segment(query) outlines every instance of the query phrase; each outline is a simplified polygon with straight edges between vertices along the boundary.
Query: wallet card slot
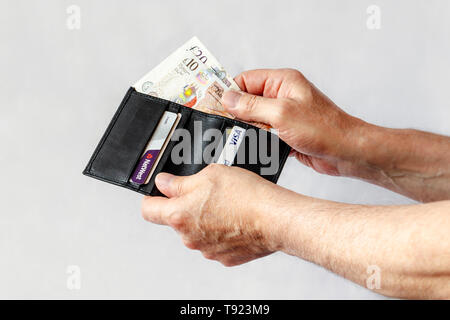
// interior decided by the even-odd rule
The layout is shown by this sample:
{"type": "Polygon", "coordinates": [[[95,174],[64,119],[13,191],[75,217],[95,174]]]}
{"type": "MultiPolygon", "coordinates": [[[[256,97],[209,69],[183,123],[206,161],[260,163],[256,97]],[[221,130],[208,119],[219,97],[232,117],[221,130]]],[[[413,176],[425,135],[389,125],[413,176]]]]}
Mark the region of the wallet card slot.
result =
{"type": "Polygon", "coordinates": [[[120,184],[127,184],[130,177],[146,145],[168,105],[157,101],[145,99],[133,92],[118,116],[112,124],[111,129],[104,140],[89,169],[91,174],[100,178],[108,179],[120,184]]]}
{"type": "MultiPolygon", "coordinates": [[[[178,142],[172,139],[171,139],[163,153],[148,183],[144,185],[141,185],[139,189],[144,193],[150,193],[155,189],[155,179],[157,174],[162,171],[167,161],[171,161],[170,160],[171,153],[173,146],[178,142]]],[[[190,109],[183,108],[179,109],[175,103],[173,106],[171,105],[168,110],[174,112],[176,107],[181,115],[180,120],[176,128],[175,133],[179,129],[183,129],[189,120],[192,113],[190,109]]]]}
{"type": "Polygon", "coordinates": [[[185,176],[194,174],[198,172],[209,164],[210,160],[206,153],[206,160],[204,156],[204,151],[207,146],[211,144],[217,144],[221,138],[222,133],[224,129],[225,122],[223,118],[210,117],[206,114],[198,112],[192,112],[190,117],[183,128],[184,132],[178,134],[175,141],[171,141],[171,145],[167,148],[167,152],[171,154],[169,159],[168,157],[161,171],[170,173],[176,175],[185,176]],[[217,138],[211,137],[210,141],[203,139],[203,136],[208,129],[215,129],[220,132],[217,138]]]}
{"type": "Polygon", "coordinates": [[[287,155],[290,149],[278,136],[268,131],[256,127],[250,124],[242,123],[236,124],[236,120],[225,119],[227,128],[237,125],[245,129],[246,133],[232,164],[232,166],[237,166],[255,173],[270,181],[276,181],[281,170],[287,155]]]}
{"type": "MultiPolygon", "coordinates": [[[[217,156],[213,151],[211,155],[212,157],[211,162],[202,161],[202,164],[176,164],[172,162],[170,158],[171,154],[171,151],[168,151],[164,163],[155,172],[155,174],[147,187],[145,187],[144,194],[146,194],[150,189],[150,195],[155,196],[162,196],[162,194],[157,188],[154,182],[157,173],[162,172],[166,172],[177,175],[181,175],[185,176],[194,174],[200,171],[210,163],[214,163],[217,156]]],[[[220,128],[220,135],[211,139],[211,143],[214,145],[212,150],[219,153],[222,149],[223,145],[217,149],[217,145],[220,143],[225,143],[223,135],[225,128],[225,121],[220,128]]],[[[180,141],[171,141],[171,145],[168,146],[168,149],[173,150],[173,147],[180,141]]],[[[196,144],[194,142],[193,146],[196,144]]]]}
{"type": "Polygon", "coordinates": [[[279,171],[281,171],[280,163],[280,159],[285,159],[286,150],[289,149],[285,143],[280,140],[278,136],[268,131],[257,128],[251,125],[247,125],[247,130],[237,153],[233,166],[240,167],[255,173],[270,181],[274,181],[279,171]]]}

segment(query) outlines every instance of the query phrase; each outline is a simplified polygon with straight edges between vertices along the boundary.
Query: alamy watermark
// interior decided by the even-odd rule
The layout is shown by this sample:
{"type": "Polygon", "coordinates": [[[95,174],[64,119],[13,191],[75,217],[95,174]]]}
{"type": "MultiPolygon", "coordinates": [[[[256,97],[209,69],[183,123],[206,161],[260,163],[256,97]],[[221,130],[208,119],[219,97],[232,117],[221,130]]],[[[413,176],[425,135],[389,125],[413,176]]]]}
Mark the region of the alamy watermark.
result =
{"type": "Polygon", "coordinates": [[[371,5],[367,7],[366,12],[368,15],[366,22],[366,25],[369,30],[377,30],[381,29],[381,10],[379,6],[377,5],[371,5]]]}
{"type": "Polygon", "coordinates": [[[81,8],[77,5],[71,5],[67,7],[66,12],[68,15],[66,21],[66,25],[69,30],[80,30],[81,28],[81,8]]]}
{"type": "Polygon", "coordinates": [[[366,287],[371,290],[380,289],[381,287],[381,270],[379,266],[375,265],[369,265],[366,270],[367,275],[368,273],[368,277],[366,280],[366,287]]]}
{"type": "MultiPolygon", "coordinates": [[[[224,145],[226,140],[226,129],[224,132],[215,128],[211,128],[203,130],[203,121],[194,121],[193,132],[183,128],[176,129],[171,139],[176,142],[171,151],[171,160],[175,165],[186,164],[205,164],[215,163],[222,152],[225,152],[224,145]]],[[[265,130],[258,130],[254,128],[248,128],[245,132],[243,140],[239,147],[235,152],[234,159],[235,164],[258,164],[261,166],[260,171],[260,175],[273,175],[277,173],[279,169],[279,137],[275,134],[269,132],[265,130]]]]}
{"type": "Polygon", "coordinates": [[[68,265],[66,269],[66,274],[68,275],[66,281],[66,286],[68,290],[80,290],[81,288],[81,269],[79,266],[75,265],[68,265]]]}

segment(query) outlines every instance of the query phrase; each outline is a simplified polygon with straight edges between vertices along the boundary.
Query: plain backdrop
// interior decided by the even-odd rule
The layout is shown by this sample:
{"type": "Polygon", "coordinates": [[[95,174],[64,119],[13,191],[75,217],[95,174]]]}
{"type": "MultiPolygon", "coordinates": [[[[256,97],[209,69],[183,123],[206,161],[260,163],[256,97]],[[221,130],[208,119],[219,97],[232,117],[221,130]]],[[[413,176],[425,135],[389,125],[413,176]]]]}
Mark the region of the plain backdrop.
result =
{"type": "MultiPolygon", "coordinates": [[[[72,0],[36,1],[0,0],[0,164],[2,180],[0,187],[0,298],[125,298],[260,299],[353,299],[382,297],[310,263],[279,253],[233,268],[226,268],[214,261],[205,260],[199,252],[186,249],[177,234],[169,228],[150,224],[142,220],[140,212],[142,195],[85,177],[81,173],[127,89],[137,80],[195,34],[234,76],[245,69],[289,67],[298,69],[347,112],[379,125],[400,128],[414,128],[450,135],[450,102],[450,1],[367,1],[363,0],[255,1],[140,1],[72,0]],[[371,30],[366,27],[367,9],[373,3],[381,8],[381,30],[371,30]],[[67,26],[67,7],[77,5],[81,10],[81,30],[70,30],[67,26]],[[67,267],[77,265],[81,271],[81,290],[69,290],[67,286],[67,267]]],[[[343,202],[371,204],[402,204],[414,202],[394,193],[357,180],[319,175],[290,158],[279,180],[280,185],[306,195],[343,202]]]]}

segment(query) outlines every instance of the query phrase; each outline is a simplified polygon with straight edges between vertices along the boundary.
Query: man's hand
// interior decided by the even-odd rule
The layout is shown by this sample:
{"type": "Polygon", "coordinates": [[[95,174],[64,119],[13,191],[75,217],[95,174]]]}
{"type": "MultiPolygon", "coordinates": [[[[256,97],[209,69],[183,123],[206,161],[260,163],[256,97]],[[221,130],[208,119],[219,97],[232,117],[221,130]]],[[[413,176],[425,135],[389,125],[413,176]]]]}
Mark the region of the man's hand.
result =
{"type": "Polygon", "coordinates": [[[367,268],[375,264],[381,271],[381,286],[377,291],[389,296],[416,298],[450,298],[449,218],[450,201],[410,206],[366,206],[350,205],[309,198],[279,187],[252,173],[239,168],[220,165],[210,165],[197,174],[187,177],[179,177],[163,173],[158,174],[156,181],[158,188],[169,198],[157,197],[146,197],[143,202],[142,213],[146,220],[156,223],[168,225],[178,231],[187,247],[200,250],[206,258],[217,260],[227,266],[238,265],[269,254],[275,251],[281,251],[318,264],[355,282],[367,286],[367,268]]]}
{"type": "Polygon", "coordinates": [[[235,79],[243,92],[230,91],[224,94],[223,103],[228,112],[243,120],[255,121],[269,124],[279,131],[279,136],[294,149],[292,153],[303,163],[321,173],[359,178],[379,185],[418,200],[426,202],[450,198],[450,138],[414,130],[395,130],[372,125],[349,115],[339,108],[304,77],[300,72],[290,69],[278,70],[253,70],[242,73],[235,79]]]}
{"type": "Polygon", "coordinates": [[[206,258],[217,260],[227,266],[237,265],[269,254],[279,248],[276,241],[277,217],[270,214],[268,208],[278,206],[280,202],[288,191],[281,188],[248,171],[235,167],[212,164],[196,174],[188,177],[179,177],[164,173],[159,174],[156,179],[157,188],[169,198],[159,197],[148,197],[144,198],[142,210],[143,217],[150,222],[168,225],[178,231],[187,247],[200,250],[206,258]]]}
{"type": "MultiPolygon", "coordinates": [[[[278,250],[318,264],[359,284],[366,285],[368,267],[375,265],[382,271],[381,286],[377,291],[389,296],[415,298],[450,298],[449,212],[450,200],[411,206],[370,206],[350,205],[305,197],[275,185],[254,174],[239,168],[220,165],[210,165],[198,173],[188,177],[178,177],[164,173],[157,174],[156,183],[159,190],[168,197],[145,197],[142,212],[145,220],[170,226],[178,231],[187,247],[200,250],[206,258],[217,260],[228,266],[237,265],[269,254],[278,250]]],[[[257,70],[243,73],[235,79],[244,92],[224,94],[224,104],[231,113],[242,119],[268,123],[279,130],[280,137],[292,146],[299,160],[322,173],[353,176],[373,182],[422,201],[450,198],[450,138],[412,130],[394,130],[373,126],[346,114],[321,93],[298,72],[293,70],[257,70]]]]}
{"type": "Polygon", "coordinates": [[[256,70],[244,72],[234,79],[244,92],[233,91],[225,93],[223,99],[224,107],[231,113],[242,120],[255,121],[269,124],[274,128],[278,130],[280,138],[290,145],[293,149],[292,155],[296,156],[298,160],[319,172],[332,175],[350,175],[347,166],[353,163],[347,162],[353,154],[352,150],[357,132],[362,125],[362,121],[349,115],[340,109],[330,100],[309,82],[299,71],[291,69],[280,69],[278,70],[256,70]]]}

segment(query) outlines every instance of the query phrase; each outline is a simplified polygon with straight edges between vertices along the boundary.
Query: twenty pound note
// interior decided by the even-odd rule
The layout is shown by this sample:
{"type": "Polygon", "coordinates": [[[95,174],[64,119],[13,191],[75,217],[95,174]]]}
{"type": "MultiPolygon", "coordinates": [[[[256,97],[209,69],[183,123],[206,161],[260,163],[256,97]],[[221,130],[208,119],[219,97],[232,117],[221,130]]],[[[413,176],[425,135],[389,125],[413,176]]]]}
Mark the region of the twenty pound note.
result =
{"type": "Polygon", "coordinates": [[[205,112],[232,118],[234,117],[225,111],[220,101],[223,94],[227,89],[240,90],[237,85],[215,58],[195,36],[173,53],[136,83],[133,87],[139,92],[172,101],[185,106],[205,112]]]}
{"type": "MultiPolygon", "coordinates": [[[[169,56],[141,79],[135,83],[134,88],[139,92],[175,102],[179,104],[211,114],[215,114],[230,118],[235,118],[230,113],[226,112],[221,103],[221,99],[224,92],[230,90],[241,90],[218,61],[200,41],[195,36],[186,43],[169,56]]],[[[250,123],[261,128],[268,129],[269,127],[263,124],[255,123],[250,123]]]]}

